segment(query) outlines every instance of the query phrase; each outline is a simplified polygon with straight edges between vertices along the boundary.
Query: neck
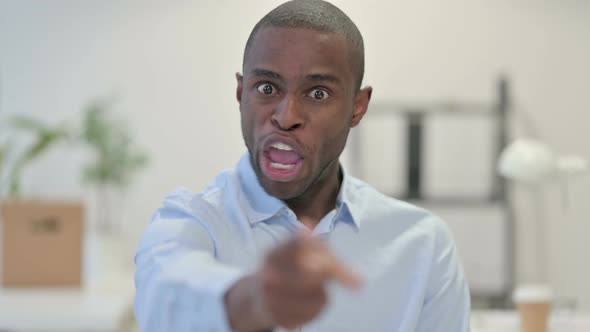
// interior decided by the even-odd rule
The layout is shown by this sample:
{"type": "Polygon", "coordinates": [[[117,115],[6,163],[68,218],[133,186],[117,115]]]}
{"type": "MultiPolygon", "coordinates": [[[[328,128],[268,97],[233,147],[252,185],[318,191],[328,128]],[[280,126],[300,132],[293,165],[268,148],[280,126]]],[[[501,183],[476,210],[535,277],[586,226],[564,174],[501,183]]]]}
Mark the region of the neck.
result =
{"type": "Polygon", "coordinates": [[[284,201],[297,216],[298,220],[310,229],[314,229],[323,217],[335,208],[342,180],[338,160],[336,160],[329,165],[315,182],[304,193],[297,197],[284,201]]]}

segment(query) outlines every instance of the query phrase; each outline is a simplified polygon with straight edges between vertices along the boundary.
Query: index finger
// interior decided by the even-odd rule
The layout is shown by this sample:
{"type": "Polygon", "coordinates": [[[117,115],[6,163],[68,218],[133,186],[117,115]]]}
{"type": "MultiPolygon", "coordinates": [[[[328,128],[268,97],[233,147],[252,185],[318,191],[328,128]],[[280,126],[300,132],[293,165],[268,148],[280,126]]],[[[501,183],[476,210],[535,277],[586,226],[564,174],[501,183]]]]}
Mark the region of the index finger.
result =
{"type": "Polygon", "coordinates": [[[344,264],[324,243],[307,232],[302,232],[297,235],[296,239],[300,241],[299,244],[306,249],[304,254],[303,263],[309,268],[321,274],[326,278],[334,280],[346,287],[354,289],[358,289],[362,284],[361,277],[344,264]]]}
{"type": "Polygon", "coordinates": [[[313,270],[317,271],[327,278],[332,279],[349,288],[356,289],[360,287],[362,283],[360,276],[354,272],[337,258],[329,249],[322,244],[320,244],[314,248],[312,252],[308,252],[304,261],[307,266],[313,270]]]}
{"type": "Polygon", "coordinates": [[[332,258],[329,263],[326,270],[327,275],[347,288],[356,289],[360,288],[362,285],[362,280],[360,276],[342,263],[339,259],[332,255],[332,258]]]}

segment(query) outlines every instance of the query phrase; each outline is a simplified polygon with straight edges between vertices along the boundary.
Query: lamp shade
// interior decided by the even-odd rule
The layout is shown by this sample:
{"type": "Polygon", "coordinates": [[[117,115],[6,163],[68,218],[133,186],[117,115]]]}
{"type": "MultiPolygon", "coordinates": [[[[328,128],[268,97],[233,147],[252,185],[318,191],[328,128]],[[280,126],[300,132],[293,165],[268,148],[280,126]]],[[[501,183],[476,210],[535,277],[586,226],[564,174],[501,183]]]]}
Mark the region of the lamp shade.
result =
{"type": "Polygon", "coordinates": [[[586,172],[588,169],[588,162],[585,158],[578,156],[565,156],[561,157],[556,155],[549,146],[540,141],[529,139],[520,139],[513,142],[504,149],[500,156],[498,164],[498,170],[501,175],[512,180],[533,184],[542,182],[561,174],[569,175],[586,172]]]}
{"type": "Polygon", "coordinates": [[[550,148],[545,144],[538,141],[527,139],[521,139],[515,141],[506,147],[501,154],[498,164],[498,170],[501,175],[513,180],[529,183],[538,183],[553,176],[557,169],[557,158],[550,148]]]}

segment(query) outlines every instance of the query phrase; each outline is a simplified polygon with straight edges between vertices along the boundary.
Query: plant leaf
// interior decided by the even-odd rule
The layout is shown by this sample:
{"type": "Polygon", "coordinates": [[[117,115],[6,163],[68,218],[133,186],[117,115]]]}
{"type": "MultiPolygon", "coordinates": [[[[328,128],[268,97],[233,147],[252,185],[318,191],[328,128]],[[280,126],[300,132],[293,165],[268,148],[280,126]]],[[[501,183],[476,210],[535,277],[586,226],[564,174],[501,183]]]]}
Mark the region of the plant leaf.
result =
{"type": "Polygon", "coordinates": [[[97,184],[106,183],[121,187],[130,183],[134,173],[146,165],[147,161],[147,155],[142,151],[133,145],[129,134],[121,122],[113,118],[109,112],[110,103],[103,101],[95,101],[86,108],[83,123],[83,131],[82,136],[89,147],[93,148],[95,155],[95,159],[93,163],[86,165],[83,172],[84,180],[88,183],[97,184]]]}
{"type": "Polygon", "coordinates": [[[42,131],[45,129],[45,125],[40,121],[36,119],[24,116],[15,116],[9,119],[9,123],[13,126],[18,129],[36,131],[42,131]]]}
{"type": "Polygon", "coordinates": [[[20,179],[22,171],[28,164],[36,159],[48,150],[53,145],[59,141],[68,137],[69,133],[66,129],[58,126],[54,128],[46,126],[38,120],[22,116],[12,118],[11,123],[19,129],[31,131],[36,137],[34,143],[27,148],[17,160],[11,173],[10,187],[9,191],[11,195],[17,195],[20,190],[20,179]]]}

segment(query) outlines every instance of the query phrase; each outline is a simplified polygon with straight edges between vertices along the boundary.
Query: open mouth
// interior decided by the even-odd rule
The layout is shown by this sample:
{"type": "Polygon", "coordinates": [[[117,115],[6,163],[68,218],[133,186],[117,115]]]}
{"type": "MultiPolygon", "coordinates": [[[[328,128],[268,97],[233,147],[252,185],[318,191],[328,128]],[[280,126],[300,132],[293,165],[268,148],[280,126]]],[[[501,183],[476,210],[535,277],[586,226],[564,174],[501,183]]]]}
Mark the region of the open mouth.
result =
{"type": "Polygon", "coordinates": [[[274,142],[265,149],[262,158],[262,169],[266,176],[272,180],[285,182],[293,179],[297,174],[302,164],[303,159],[295,149],[286,143],[278,142],[274,142]]]}

